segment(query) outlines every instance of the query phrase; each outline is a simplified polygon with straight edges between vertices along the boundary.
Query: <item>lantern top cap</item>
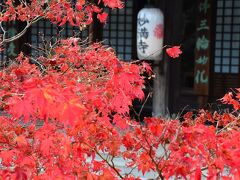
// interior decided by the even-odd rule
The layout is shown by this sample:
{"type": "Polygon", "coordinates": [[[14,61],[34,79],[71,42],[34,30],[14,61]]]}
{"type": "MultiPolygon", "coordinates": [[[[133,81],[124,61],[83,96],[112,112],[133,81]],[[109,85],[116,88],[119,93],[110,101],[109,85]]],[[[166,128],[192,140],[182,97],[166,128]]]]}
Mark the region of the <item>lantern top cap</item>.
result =
{"type": "Polygon", "coordinates": [[[153,12],[163,14],[163,13],[160,8],[154,7],[152,7],[148,6],[150,7],[145,8],[147,7],[142,8],[139,12],[139,13],[143,12],[147,12],[145,11],[149,12],[149,11],[153,13],[153,12]]]}
{"type": "Polygon", "coordinates": [[[145,8],[157,8],[155,6],[151,4],[148,4],[143,7],[145,8]]]}

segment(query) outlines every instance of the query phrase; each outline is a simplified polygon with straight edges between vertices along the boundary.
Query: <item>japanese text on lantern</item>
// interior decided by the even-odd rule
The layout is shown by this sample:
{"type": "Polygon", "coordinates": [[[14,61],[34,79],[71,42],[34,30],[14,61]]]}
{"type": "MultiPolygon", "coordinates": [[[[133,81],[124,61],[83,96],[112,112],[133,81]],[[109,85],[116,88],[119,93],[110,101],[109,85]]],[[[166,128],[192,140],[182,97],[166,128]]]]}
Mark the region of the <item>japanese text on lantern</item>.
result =
{"type": "Polygon", "coordinates": [[[149,32],[145,25],[149,23],[149,21],[146,16],[145,13],[143,16],[138,18],[138,27],[139,27],[137,31],[138,36],[140,37],[140,41],[138,43],[138,47],[139,51],[141,51],[144,55],[146,51],[146,50],[149,46],[146,42],[145,40],[148,39],[149,35],[149,32]]]}
{"type": "Polygon", "coordinates": [[[197,31],[197,35],[195,53],[195,61],[194,82],[194,86],[195,92],[199,95],[208,95],[209,81],[209,75],[210,47],[210,36],[211,12],[210,10],[211,0],[199,0],[198,3],[198,17],[196,31],[197,31]]]}

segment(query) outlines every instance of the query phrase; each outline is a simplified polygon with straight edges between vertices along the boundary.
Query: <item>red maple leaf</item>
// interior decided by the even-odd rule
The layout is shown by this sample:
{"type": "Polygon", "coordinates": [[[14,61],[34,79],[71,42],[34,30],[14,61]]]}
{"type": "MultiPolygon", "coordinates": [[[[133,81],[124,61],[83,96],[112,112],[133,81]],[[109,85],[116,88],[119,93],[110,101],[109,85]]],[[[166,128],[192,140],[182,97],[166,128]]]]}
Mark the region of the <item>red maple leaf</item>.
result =
{"type": "Polygon", "coordinates": [[[180,54],[182,54],[182,52],[180,48],[180,46],[174,46],[170,48],[167,48],[166,51],[167,53],[170,57],[175,58],[179,57],[180,54]]]}
{"type": "Polygon", "coordinates": [[[105,23],[107,19],[108,15],[106,12],[101,13],[103,14],[98,14],[97,17],[101,23],[105,23]]]}

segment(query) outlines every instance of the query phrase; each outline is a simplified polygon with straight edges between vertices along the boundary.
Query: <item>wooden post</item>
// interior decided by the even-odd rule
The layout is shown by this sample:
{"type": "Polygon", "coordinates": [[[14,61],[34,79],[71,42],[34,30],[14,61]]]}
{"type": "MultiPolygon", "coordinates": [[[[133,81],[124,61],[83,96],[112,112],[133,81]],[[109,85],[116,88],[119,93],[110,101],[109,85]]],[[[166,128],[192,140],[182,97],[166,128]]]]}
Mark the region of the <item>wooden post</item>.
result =
{"type": "MultiPolygon", "coordinates": [[[[166,115],[168,111],[168,100],[169,102],[168,93],[168,68],[168,62],[164,61],[167,59],[163,58],[163,56],[164,53],[162,53],[161,57],[161,61],[156,61],[154,62],[153,71],[155,75],[154,81],[153,84],[153,113],[152,111],[153,116],[157,117],[166,115]]],[[[155,0],[155,5],[157,5],[162,11],[164,15],[164,29],[166,29],[166,25],[165,2],[167,0],[163,0],[161,1],[155,0]]],[[[164,37],[164,44],[166,43],[165,38],[165,34],[164,37]]]]}
{"type": "Polygon", "coordinates": [[[154,81],[153,94],[153,116],[157,117],[166,115],[168,111],[167,106],[168,108],[168,87],[167,74],[168,76],[167,69],[168,65],[166,62],[162,61],[158,61],[154,63],[153,71],[155,75],[154,81]]]}

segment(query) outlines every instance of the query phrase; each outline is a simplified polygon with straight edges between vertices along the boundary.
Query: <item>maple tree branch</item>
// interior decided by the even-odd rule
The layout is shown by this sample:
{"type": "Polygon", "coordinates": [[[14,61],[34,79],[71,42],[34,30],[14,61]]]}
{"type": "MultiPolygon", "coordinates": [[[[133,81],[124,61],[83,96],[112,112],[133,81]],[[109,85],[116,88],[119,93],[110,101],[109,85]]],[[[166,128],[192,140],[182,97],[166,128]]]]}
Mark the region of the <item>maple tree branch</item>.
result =
{"type": "MultiPolygon", "coordinates": [[[[4,22],[0,22],[0,27],[3,32],[2,38],[4,38],[5,37],[7,32],[4,28],[2,23],[4,22]]],[[[1,44],[2,44],[2,43],[1,42],[1,44]]]]}
{"type": "Polygon", "coordinates": [[[104,162],[106,162],[109,167],[113,169],[118,176],[122,179],[124,179],[124,178],[116,168],[113,162],[114,157],[111,158],[112,165],[111,163],[110,165],[110,162],[108,160],[108,156],[109,158],[108,154],[106,159],[98,152],[96,148],[92,148],[90,145],[85,142],[83,143],[86,145],[94,151],[104,162]]]}
{"type": "Polygon", "coordinates": [[[216,134],[219,134],[220,133],[229,127],[233,125],[238,121],[240,120],[238,119],[235,120],[229,123],[224,127],[218,131],[217,132],[216,134]]]}
{"type": "Polygon", "coordinates": [[[162,175],[162,171],[163,170],[159,169],[159,163],[156,162],[154,158],[153,156],[152,158],[152,146],[150,146],[149,155],[149,156],[155,165],[157,171],[160,178],[160,179],[164,179],[164,176],[162,175]]]}
{"type": "Polygon", "coordinates": [[[43,18],[39,16],[38,16],[31,21],[27,21],[27,24],[22,31],[15,35],[11,37],[7,38],[6,39],[6,35],[7,31],[3,28],[2,22],[0,22],[0,27],[3,32],[2,38],[2,42],[1,40],[0,45],[3,45],[3,43],[8,43],[16,40],[23,36],[31,25],[35,23],[41,19],[43,18]]]}
{"type": "Polygon", "coordinates": [[[46,50],[40,47],[35,46],[28,43],[26,43],[26,45],[33,49],[42,53],[46,55],[47,57],[48,54],[44,51],[46,50]]]}
{"type": "Polygon", "coordinates": [[[148,93],[148,94],[139,112],[139,119],[140,117],[140,116],[145,105],[147,101],[152,93],[148,93]]]}
{"type": "Polygon", "coordinates": [[[112,164],[106,159],[95,149],[93,149],[98,156],[107,163],[108,166],[113,169],[118,176],[122,179],[124,178],[116,168],[113,162],[113,158],[115,157],[112,157],[111,160],[112,164]]]}
{"type": "Polygon", "coordinates": [[[149,150],[145,147],[142,145],[141,145],[143,149],[147,152],[150,158],[154,164],[158,173],[158,176],[161,178],[159,179],[164,179],[164,176],[162,175],[162,171],[163,170],[159,169],[159,164],[157,163],[152,155],[152,149],[153,151],[152,146],[148,141],[145,135],[146,134],[143,135],[144,139],[149,147],[149,150]]]}
{"type": "Polygon", "coordinates": [[[140,117],[142,112],[145,105],[152,93],[150,91],[147,96],[144,101],[144,102],[141,107],[138,113],[134,108],[131,108],[136,116],[137,116],[137,119],[140,120],[140,117]]]}
{"type": "Polygon", "coordinates": [[[70,64],[67,69],[63,72],[62,71],[62,75],[66,74],[69,70],[70,69],[74,67],[74,64],[70,64]]]}
{"type": "MultiPolygon", "coordinates": [[[[208,169],[207,165],[206,167],[203,167],[199,170],[203,171],[208,169]]],[[[195,172],[197,169],[195,169],[193,170],[188,173],[189,175],[195,172]]],[[[204,175],[203,173],[202,175],[204,175]]]]}
{"type": "Polygon", "coordinates": [[[43,74],[47,71],[46,67],[37,60],[31,57],[29,58],[33,61],[35,61],[33,62],[37,64],[36,65],[40,68],[41,74],[43,74]]]}
{"type": "MultiPolygon", "coordinates": [[[[161,146],[162,147],[164,151],[164,155],[163,153],[162,158],[161,156],[158,162],[159,164],[164,158],[167,159],[168,159],[170,155],[170,153],[168,153],[166,146],[165,148],[166,144],[164,142],[164,146],[162,143],[161,146]]],[[[164,166],[164,164],[161,169],[162,170],[164,166]]]]}
{"type": "MultiPolygon", "coordinates": [[[[164,148],[164,155],[160,158],[159,162],[165,157],[167,159],[169,159],[170,155],[170,151],[168,154],[168,151],[165,146],[168,145],[165,143],[164,142],[164,147],[161,143],[163,150],[164,148]]],[[[179,127],[175,134],[175,138],[171,140],[171,142],[167,143],[170,144],[175,141],[176,141],[181,127],[180,125],[179,127]]],[[[161,171],[162,171],[166,163],[166,160],[162,166],[161,171]]],[[[166,131],[166,128],[165,129],[166,131]]]]}
{"type": "Polygon", "coordinates": [[[162,51],[164,48],[169,47],[171,46],[167,45],[166,45],[161,48],[152,53],[146,57],[147,58],[136,60],[129,63],[134,64],[139,62],[144,61],[148,58],[157,53],[160,51],[162,51]]]}
{"type": "Polygon", "coordinates": [[[219,121],[217,121],[216,127],[215,127],[217,131],[216,132],[217,135],[218,133],[219,121]]]}
{"type": "Polygon", "coordinates": [[[137,165],[135,165],[130,171],[130,172],[125,174],[125,177],[128,177],[130,175],[132,175],[130,174],[134,171],[133,170],[137,168],[137,165]]]}
{"type": "Polygon", "coordinates": [[[134,108],[132,106],[131,108],[136,116],[138,116],[138,114],[134,108]]]}

